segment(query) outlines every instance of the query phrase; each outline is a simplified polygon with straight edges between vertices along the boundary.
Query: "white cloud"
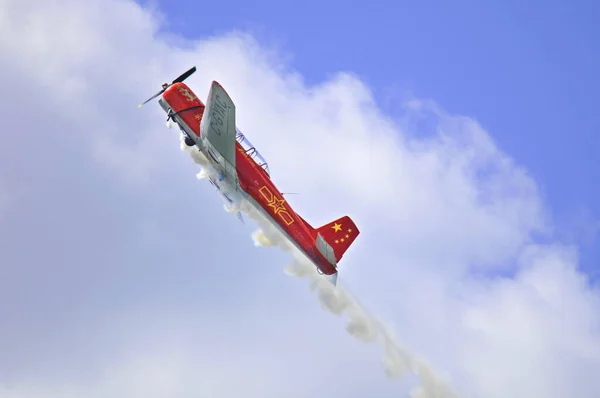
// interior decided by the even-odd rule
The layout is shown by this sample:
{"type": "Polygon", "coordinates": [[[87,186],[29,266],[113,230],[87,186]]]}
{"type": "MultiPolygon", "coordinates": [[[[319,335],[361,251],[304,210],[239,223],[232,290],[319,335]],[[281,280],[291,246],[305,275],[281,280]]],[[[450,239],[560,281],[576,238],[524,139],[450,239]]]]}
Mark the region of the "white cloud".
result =
{"type": "Polygon", "coordinates": [[[477,383],[484,396],[499,397],[508,389],[513,396],[597,396],[600,392],[600,387],[594,377],[600,363],[600,346],[598,342],[600,295],[588,286],[588,281],[575,269],[576,257],[573,249],[556,246],[532,246],[520,257],[521,271],[514,280],[502,278],[491,283],[475,285],[470,289],[469,302],[464,311],[463,324],[466,331],[463,359],[473,381],[477,383]]]}
{"type": "MultiPolygon", "coordinates": [[[[200,70],[188,81],[198,95],[205,96],[212,78],[220,81],[238,104],[238,124],[269,161],[274,179],[284,191],[296,191],[292,204],[310,222],[317,225],[348,212],[364,232],[342,262],[341,277],[373,312],[381,315],[412,350],[421,354],[464,395],[476,397],[596,397],[600,392],[599,294],[577,269],[576,248],[535,244],[531,235],[551,230],[552,224],[532,178],[497,147],[486,131],[471,118],[449,114],[432,102],[416,100],[406,102],[404,116],[393,120],[380,112],[368,88],[357,78],[344,72],[321,84],[310,87],[272,53],[241,33],[192,43],[158,33],[157,17],[134,3],[125,0],[44,2],[0,0],[3,12],[0,22],[0,68],[20,83],[11,103],[4,108],[25,113],[33,104],[62,122],[44,133],[48,144],[76,140],[84,147],[85,161],[92,159],[128,182],[143,182],[164,191],[148,179],[161,173],[175,175],[195,172],[178,150],[176,137],[162,127],[163,115],[153,103],[139,111],[135,105],[193,64],[200,70]],[[435,126],[434,133],[422,139],[413,133],[422,119],[435,126]],[[514,277],[486,276],[500,272],[514,277]]],[[[360,393],[363,383],[390,397],[407,386],[387,383],[373,375],[382,368],[367,362],[370,353],[341,340],[334,321],[323,320],[306,308],[294,320],[278,302],[285,299],[274,295],[267,303],[269,316],[285,318],[291,325],[272,325],[272,339],[246,338],[247,344],[258,348],[238,347],[249,359],[238,369],[233,354],[217,366],[202,356],[208,348],[196,348],[194,356],[172,354],[190,349],[193,340],[165,334],[154,336],[155,351],[136,350],[126,361],[119,357],[105,358],[100,367],[115,372],[108,376],[93,375],[93,381],[74,378],[51,383],[44,378],[0,393],[1,398],[51,396],[52,391],[74,395],[149,396],[155,394],[189,396],[198,391],[215,395],[298,396],[360,393]],[[308,352],[317,336],[323,343],[302,368],[284,360],[289,338],[308,352]],[[250,384],[260,376],[252,362],[264,361],[280,383],[250,384]],[[326,374],[350,374],[332,390],[327,377],[316,377],[314,367],[326,374]],[[209,374],[210,385],[192,382],[196,374],[209,374]],[[277,346],[268,358],[258,352],[277,346]],[[285,367],[295,369],[294,377],[285,377],[285,367]]],[[[258,306],[235,325],[246,329],[257,323],[258,306]]],[[[253,281],[252,294],[257,294],[275,281],[253,281]]],[[[152,242],[173,238],[159,229],[152,229],[152,242]]],[[[197,190],[179,188],[197,202],[203,200],[197,190]]],[[[240,249],[247,256],[268,256],[264,250],[240,249]]],[[[210,342],[235,340],[235,334],[226,333],[210,342]]],[[[113,318],[91,314],[91,324],[113,318]]],[[[40,130],[32,121],[22,124],[33,133],[40,130]]],[[[228,316],[211,314],[210,323],[228,316]]],[[[68,150],[74,162],[82,160],[68,150]]],[[[142,283],[131,275],[130,284],[142,283]]]]}

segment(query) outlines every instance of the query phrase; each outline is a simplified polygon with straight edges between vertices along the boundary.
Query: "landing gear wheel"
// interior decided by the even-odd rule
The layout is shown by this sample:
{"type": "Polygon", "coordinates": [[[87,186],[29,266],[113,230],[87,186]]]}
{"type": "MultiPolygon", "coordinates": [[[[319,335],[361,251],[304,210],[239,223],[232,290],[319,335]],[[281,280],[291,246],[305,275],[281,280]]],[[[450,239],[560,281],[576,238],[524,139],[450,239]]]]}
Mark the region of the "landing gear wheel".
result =
{"type": "Polygon", "coordinates": [[[194,146],[195,144],[195,143],[191,138],[186,136],[184,141],[187,146],[190,147],[194,146]]]}

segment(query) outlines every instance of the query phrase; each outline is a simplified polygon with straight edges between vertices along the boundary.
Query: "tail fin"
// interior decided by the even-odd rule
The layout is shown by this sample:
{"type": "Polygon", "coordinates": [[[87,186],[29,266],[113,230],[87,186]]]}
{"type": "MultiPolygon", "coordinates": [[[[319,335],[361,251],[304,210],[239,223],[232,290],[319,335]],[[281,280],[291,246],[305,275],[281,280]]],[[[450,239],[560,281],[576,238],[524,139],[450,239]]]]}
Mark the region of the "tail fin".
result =
{"type": "Polygon", "coordinates": [[[337,262],[339,262],[343,255],[358,236],[360,232],[350,217],[344,216],[330,223],[324,225],[316,229],[316,232],[321,235],[324,240],[333,248],[334,254],[337,262]]]}

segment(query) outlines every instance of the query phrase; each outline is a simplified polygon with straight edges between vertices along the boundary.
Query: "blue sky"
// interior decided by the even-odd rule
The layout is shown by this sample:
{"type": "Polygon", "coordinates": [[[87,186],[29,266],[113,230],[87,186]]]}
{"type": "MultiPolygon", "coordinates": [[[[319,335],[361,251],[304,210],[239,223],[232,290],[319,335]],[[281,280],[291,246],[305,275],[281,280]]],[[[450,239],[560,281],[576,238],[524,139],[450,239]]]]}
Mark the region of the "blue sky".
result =
{"type": "Polygon", "coordinates": [[[341,1],[305,1],[298,3],[271,1],[244,2],[227,0],[222,2],[159,2],[161,9],[168,17],[168,29],[190,38],[201,38],[237,29],[250,32],[262,41],[290,55],[289,65],[299,71],[309,84],[319,83],[338,71],[349,71],[361,77],[373,90],[379,105],[392,116],[402,113],[398,102],[410,95],[433,99],[449,111],[475,118],[487,129],[500,147],[527,169],[540,185],[552,208],[560,239],[572,242],[574,233],[582,247],[582,266],[595,275],[600,258],[597,234],[588,232],[598,223],[600,215],[600,168],[598,164],[600,120],[596,115],[596,97],[600,89],[600,34],[595,17],[600,14],[600,4],[592,1],[531,1],[526,4],[516,1],[457,1],[373,1],[355,7],[341,1]]]}

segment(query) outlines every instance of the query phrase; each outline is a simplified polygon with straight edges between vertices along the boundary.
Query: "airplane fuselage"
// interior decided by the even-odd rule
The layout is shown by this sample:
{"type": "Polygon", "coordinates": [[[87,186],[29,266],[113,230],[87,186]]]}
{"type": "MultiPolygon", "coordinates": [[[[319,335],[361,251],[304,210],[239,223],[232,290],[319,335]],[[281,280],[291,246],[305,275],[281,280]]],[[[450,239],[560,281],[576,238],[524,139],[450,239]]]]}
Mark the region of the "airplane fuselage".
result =
{"type": "MultiPolygon", "coordinates": [[[[336,267],[325,258],[317,248],[315,242],[317,235],[314,229],[308,226],[304,220],[298,215],[286,201],[271,179],[265,167],[254,160],[252,150],[244,147],[241,142],[236,142],[235,169],[231,168],[207,140],[203,139],[202,129],[207,128],[201,125],[206,107],[188,86],[183,83],[175,83],[165,91],[159,102],[168,115],[173,113],[172,118],[188,138],[188,145],[195,145],[209,162],[212,169],[209,176],[210,181],[219,189],[230,205],[234,206],[243,200],[251,205],[284,234],[292,244],[308,257],[321,272],[327,275],[334,275],[337,271],[336,267]]],[[[216,107],[210,112],[220,112],[220,108],[216,107]]]]}

